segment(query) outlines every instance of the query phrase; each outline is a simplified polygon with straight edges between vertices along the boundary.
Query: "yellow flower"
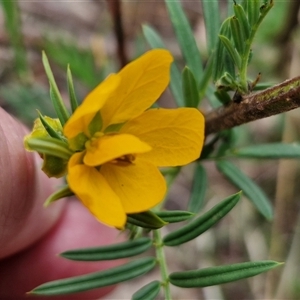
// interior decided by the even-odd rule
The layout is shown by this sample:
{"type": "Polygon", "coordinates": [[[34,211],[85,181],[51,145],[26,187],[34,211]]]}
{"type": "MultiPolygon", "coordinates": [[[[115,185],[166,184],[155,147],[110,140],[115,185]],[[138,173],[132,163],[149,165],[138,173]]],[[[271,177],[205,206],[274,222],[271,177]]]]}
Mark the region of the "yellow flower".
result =
{"type": "Polygon", "coordinates": [[[148,52],[126,66],[119,73],[111,75],[91,92],[66,123],[64,129],[64,135],[69,139],[71,148],[75,151],[68,164],[68,173],[67,180],[70,188],[97,219],[107,225],[119,228],[123,228],[126,222],[126,214],[137,213],[149,210],[163,200],[166,190],[166,182],[157,167],[184,165],[198,158],[202,148],[204,136],[204,119],[202,115],[197,109],[189,108],[167,109],[149,109],[166,88],[169,82],[170,65],[173,59],[169,52],[161,49],[148,52]]]}

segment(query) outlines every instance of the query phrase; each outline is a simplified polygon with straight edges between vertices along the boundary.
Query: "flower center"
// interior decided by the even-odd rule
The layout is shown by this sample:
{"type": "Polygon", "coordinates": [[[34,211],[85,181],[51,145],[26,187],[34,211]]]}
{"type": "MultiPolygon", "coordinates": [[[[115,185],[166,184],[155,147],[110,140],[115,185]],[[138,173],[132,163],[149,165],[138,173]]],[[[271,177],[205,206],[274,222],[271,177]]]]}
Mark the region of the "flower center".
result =
{"type": "Polygon", "coordinates": [[[127,154],[125,155],[124,155],[111,161],[110,162],[110,163],[119,165],[120,166],[127,166],[133,163],[136,157],[134,154],[127,154]]]}
{"type": "Polygon", "coordinates": [[[107,135],[102,132],[97,132],[85,143],[85,147],[88,153],[88,155],[92,156],[93,160],[91,165],[100,167],[101,164],[108,163],[120,166],[127,166],[133,164],[136,158],[136,154],[129,153],[127,154],[121,154],[127,151],[120,151],[121,147],[121,143],[115,143],[113,138],[111,139],[109,138],[115,134],[109,134],[107,135]],[[101,158],[102,153],[102,159],[98,159],[101,158]]]}
{"type": "Polygon", "coordinates": [[[100,132],[96,132],[93,136],[93,137],[88,140],[85,144],[85,148],[90,151],[96,150],[97,145],[100,137],[104,136],[104,133],[100,132]]]}

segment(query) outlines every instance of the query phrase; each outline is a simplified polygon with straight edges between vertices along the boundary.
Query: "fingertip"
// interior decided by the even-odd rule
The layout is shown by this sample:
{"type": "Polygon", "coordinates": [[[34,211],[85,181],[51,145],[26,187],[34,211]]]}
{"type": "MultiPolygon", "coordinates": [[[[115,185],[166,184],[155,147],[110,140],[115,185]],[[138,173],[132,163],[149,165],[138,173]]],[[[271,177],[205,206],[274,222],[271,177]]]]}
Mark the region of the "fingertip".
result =
{"type": "MultiPolygon", "coordinates": [[[[99,246],[115,243],[123,239],[117,230],[105,226],[97,221],[78,201],[69,200],[59,221],[53,229],[42,239],[34,245],[26,250],[0,263],[0,278],[4,278],[0,282],[0,298],[9,296],[15,299],[34,299],[45,299],[29,292],[39,285],[46,282],[63,278],[71,277],[103,270],[116,266],[124,262],[123,260],[92,262],[87,262],[73,261],[62,258],[59,253],[72,249],[99,246]],[[29,293],[26,298],[25,293],[29,293]]],[[[102,297],[113,289],[113,286],[103,288],[81,293],[63,296],[52,297],[57,300],[90,299],[96,299],[102,297]]],[[[50,296],[46,299],[53,299],[50,296]]]]}
{"type": "Polygon", "coordinates": [[[63,207],[63,202],[55,204],[50,208],[45,209],[42,204],[45,200],[54,190],[54,186],[60,181],[48,179],[43,172],[39,170],[41,161],[36,154],[25,151],[23,144],[23,139],[26,133],[25,127],[2,109],[0,107],[0,147],[1,151],[0,162],[0,188],[1,192],[0,213],[0,242],[1,246],[0,251],[0,258],[11,255],[27,247],[37,240],[49,230],[54,224],[58,218],[63,207]]]}

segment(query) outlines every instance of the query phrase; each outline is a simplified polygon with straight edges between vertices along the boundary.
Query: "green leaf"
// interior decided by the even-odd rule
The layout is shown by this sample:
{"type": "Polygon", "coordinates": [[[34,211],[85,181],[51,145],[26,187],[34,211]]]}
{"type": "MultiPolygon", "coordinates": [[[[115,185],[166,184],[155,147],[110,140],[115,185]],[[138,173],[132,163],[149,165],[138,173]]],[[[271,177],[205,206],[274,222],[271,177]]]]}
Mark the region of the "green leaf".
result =
{"type": "Polygon", "coordinates": [[[148,212],[144,212],[136,214],[128,214],[127,217],[127,222],[134,225],[144,228],[151,229],[158,229],[168,224],[168,223],[164,221],[160,218],[154,213],[150,211],[146,211],[148,212]]]}
{"type": "Polygon", "coordinates": [[[291,144],[277,143],[272,143],[268,144],[264,144],[249,146],[241,148],[234,149],[230,152],[235,156],[245,158],[258,158],[269,159],[292,158],[300,158],[300,144],[296,143],[291,144]]]}
{"type": "Polygon", "coordinates": [[[240,69],[241,65],[241,58],[237,51],[236,50],[233,46],[231,42],[226,36],[220,35],[219,36],[219,37],[221,41],[226,49],[229,55],[238,69],[240,69]]]}
{"type": "Polygon", "coordinates": [[[40,153],[46,154],[61,158],[65,160],[68,160],[73,154],[73,152],[69,150],[67,145],[66,143],[55,138],[47,137],[42,137],[38,138],[28,138],[27,143],[31,149],[40,153]]]}
{"type": "Polygon", "coordinates": [[[162,219],[164,221],[170,223],[181,222],[189,219],[194,216],[194,214],[188,211],[175,210],[173,211],[160,211],[156,212],[156,215],[162,219]]]}
{"type": "Polygon", "coordinates": [[[84,249],[70,250],[62,253],[59,255],[70,260],[83,261],[91,261],[112,260],[134,256],[144,252],[150,248],[152,244],[152,240],[147,237],[142,237],[134,240],[130,240],[125,242],[107,246],[88,248],[84,249]]]}
{"type": "Polygon", "coordinates": [[[49,196],[46,200],[44,204],[45,208],[53,202],[62,198],[68,197],[74,195],[74,194],[70,189],[68,185],[66,185],[64,186],[49,196]]]}
{"type": "Polygon", "coordinates": [[[205,95],[208,97],[209,97],[209,89],[211,82],[212,73],[214,64],[214,60],[215,58],[213,52],[209,57],[199,84],[198,87],[199,101],[200,103],[205,95]]]}
{"type": "MultiPolygon", "coordinates": [[[[214,54],[214,58],[213,62],[212,75],[214,81],[216,81],[222,76],[225,71],[228,72],[234,77],[234,66],[233,62],[230,58],[221,40],[219,38],[218,40],[215,53],[214,54]]],[[[222,24],[220,30],[220,35],[222,35],[230,38],[231,34],[230,27],[230,18],[227,18],[222,24]]]]}
{"type": "Polygon", "coordinates": [[[219,89],[214,93],[217,99],[225,106],[229,104],[232,100],[229,94],[223,89],[219,89]]]}
{"type": "Polygon", "coordinates": [[[205,195],[208,183],[206,171],[204,167],[201,164],[197,163],[196,167],[195,167],[192,186],[191,194],[188,205],[188,211],[190,211],[194,213],[198,213],[202,208],[204,203],[205,195]]]}
{"type": "MultiPolygon", "coordinates": [[[[55,91],[53,87],[50,83],[50,98],[51,100],[56,113],[57,117],[60,121],[63,127],[65,123],[66,123],[68,119],[67,118],[67,114],[64,114],[62,108],[61,110],[62,105],[61,106],[60,102],[62,103],[62,100],[60,94],[58,95],[55,91]]],[[[64,104],[63,105],[64,107],[64,104]]]]}
{"type": "Polygon", "coordinates": [[[154,300],[159,293],[161,288],[161,283],[158,281],[153,281],[143,287],[133,294],[132,298],[130,299],[135,300],[154,300]]]}
{"type": "Polygon", "coordinates": [[[221,143],[217,151],[217,157],[221,157],[224,156],[227,151],[235,146],[236,143],[238,138],[237,128],[236,127],[228,130],[222,130],[224,131],[220,132],[221,143]]]}
{"type": "Polygon", "coordinates": [[[199,95],[196,81],[194,76],[191,70],[187,67],[185,67],[182,74],[182,85],[184,98],[186,107],[197,107],[199,103],[199,95]]]}
{"type": "Polygon", "coordinates": [[[194,75],[197,83],[199,83],[202,75],[203,69],[202,63],[199,51],[191,28],[187,18],[181,6],[180,1],[165,0],[169,15],[176,34],[177,40],[179,44],[182,54],[185,60],[186,64],[190,69],[194,75]]]}
{"type": "Polygon", "coordinates": [[[66,123],[70,116],[67,110],[59,91],[57,86],[47,57],[45,53],[43,51],[42,55],[42,59],[45,70],[46,73],[49,81],[50,87],[50,96],[54,107],[58,117],[63,127],[65,123],[66,123]]]}
{"type": "Polygon", "coordinates": [[[163,242],[166,246],[176,246],[182,244],[191,240],[202,234],[210,228],[226,215],[237,203],[240,199],[241,193],[237,193],[228,197],[220,203],[215,206],[207,212],[201,216],[193,220],[188,224],[179,229],[168,234],[164,237],[163,242]]]}
{"type": "Polygon", "coordinates": [[[245,41],[249,38],[250,34],[250,25],[247,18],[246,12],[245,12],[243,7],[239,4],[234,3],[234,12],[236,17],[239,21],[241,27],[242,33],[243,38],[244,36],[245,41]]]}
{"type": "Polygon", "coordinates": [[[202,5],[204,17],[205,26],[207,43],[209,52],[211,52],[215,47],[217,43],[218,39],[218,34],[220,26],[220,15],[219,2],[217,1],[202,1],[202,5]]]}
{"type": "Polygon", "coordinates": [[[265,82],[263,83],[257,83],[255,86],[253,90],[255,91],[262,90],[272,87],[274,84],[265,82]]]}
{"type": "Polygon", "coordinates": [[[55,131],[55,129],[51,127],[51,126],[47,121],[38,110],[39,117],[42,124],[46,130],[47,132],[50,136],[50,137],[58,139],[62,141],[66,142],[66,140],[64,140],[63,136],[59,134],[59,133],[55,131]]]}
{"type": "Polygon", "coordinates": [[[247,262],[229,265],[220,266],[216,267],[211,267],[198,270],[194,270],[188,271],[171,273],[169,277],[170,281],[173,285],[186,288],[199,287],[204,287],[222,284],[246,278],[251,277],[270,270],[283,264],[273,261],[259,261],[257,262],[247,262]]]}
{"type": "Polygon", "coordinates": [[[54,39],[46,38],[42,41],[43,45],[42,44],[43,48],[51,60],[64,69],[67,65],[71,65],[72,71],[73,76],[92,89],[101,82],[105,78],[106,68],[108,63],[104,57],[101,63],[101,70],[97,69],[94,55],[89,45],[86,49],[77,45],[77,41],[75,40],[66,39],[65,37],[60,37],[54,39]]]}
{"type": "MultiPolygon", "coordinates": [[[[170,76],[171,74],[170,84],[170,88],[175,100],[176,104],[180,107],[184,106],[184,102],[182,90],[181,74],[175,62],[174,61],[171,65],[170,76]]],[[[152,48],[161,48],[166,49],[166,47],[158,33],[152,28],[151,27],[147,25],[143,25],[142,27],[144,36],[151,47],[152,48]]]]}
{"type": "Polygon", "coordinates": [[[231,28],[232,36],[234,43],[235,47],[240,55],[243,55],[245,43],[245,38],[243,35],[242,29],[239,21],[234,15],[230,20],[230,24],[231,28]]]}
{"type": "Polygon", "coordinates": [[[69,65],[68,64],[67,73],[67,80],[69,96],[72,112],[73,113],[74,113],[78,106],[78,103],[74,87],[72,75],[71,70],[69,65]]]}
{"type": "Polygon", "coordinates": [[[247,11],[247,2],[250,0],[242,0],[241,3],[241,4],[244,9],[246,13],[247,11]]]}
{"type": "Polygon", "coordinates": [[[223,76],[220,79],[220,81],[221,85],[225,85],[224,86],[232,88],[232,89],[237,86],[237,83],[233,77],[228,72],[224,72],[223,76]]]}
{"type": "Polygon", "coordinates": [[[250,0],[252,1],[247,1],[247,7],[248,19],[251,27],[253,27],[253,25],[255,25],[259,18],[260,10],[260,0],[250,0]]]}
{"type": "Polygon", "coordinates": [[[140,276],[148,272],[154,268],[156,264],[156,259],[153,257],[144,257],[111,269],[80,276],[64,279],[54,281],[43,284],[39,286],[32,290],[29,294],[44,295],[50,296],[51,295],[58,295],[74,293],[80,292],[102,287],[111,285],[132,279],[133,278],[140,276]]]}
{"type": "Polygon", "coordinates": [[[216,166],[221,173],[239,189],[241,189],[248,198],[251,201],[264,217],[270,220],[273,216],[273,210],[268,198],[258,185],[242,172],[233,164],[227,161],[221,160],[216,162],[216,166]]]}
{"type": "Polygon", "coordinates": [[[158,33],[152,27],[148,25],[142,25],[143,34],[151,48],[159,48],[166,49],[166,47],[162,39],[158,33]]]}

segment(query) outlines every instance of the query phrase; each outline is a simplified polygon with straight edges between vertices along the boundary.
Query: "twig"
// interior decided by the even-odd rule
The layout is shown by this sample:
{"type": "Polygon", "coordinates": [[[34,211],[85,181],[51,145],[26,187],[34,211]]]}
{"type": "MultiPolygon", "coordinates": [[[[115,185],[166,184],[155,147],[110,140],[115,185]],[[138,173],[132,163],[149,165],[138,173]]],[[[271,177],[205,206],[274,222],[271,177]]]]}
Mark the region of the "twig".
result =
{"type": "Polygon", "coordinates": [[[250,94],[242,97],[242,101],[239,103],[232,102],[228,105],[224,107],[221,107],[211,112],[206,115],[206,127],[205,132],[206,136],[210,134],[235,127],[249,122],[285,112],[300,107],[300,76],[290,79],[256,94],[250,94]]]}
{"type": "Polygon", "coordinates": [[[285,19],[282,26],[282,30],[278,33],[275,39],[275,45],[279,50],[279,57],[283,57],[286,59],[278,59],[274,69],[282,73],[282,71],[287,72],[289,71],[286,69],[287,65],[286,62],[291,60],[292,56],[292,52],[294,41],[294,34],[297,27],[299,23],[298,20],[298,16],[300,9],[300,1],[291,1],[288,5],[288,11],[286,12],[285,19]]]}
{"type": "Polygon", "coordinates": [[[290,40],[295,28],[298,26],[298,16],[300,8],[300,1],[290,1],[288,11],[285,17],[285,21],[283,24],[281,32],[279,32],[277,36],[275,41],[279,46],[281,45],[285,45],[290,40]]]}
{"type": "Polygon", "coordinates": [[[121,5],[121,1],[119,0],[107,0],[107,3],[109,7],[112,17],[114,25],[114,30],[117,42],[117,50],[118,56],[120,63],[120,67],[124,67],[127,63],[128,62],[125,44],[125,38],[122,21],[121,5]]]}

